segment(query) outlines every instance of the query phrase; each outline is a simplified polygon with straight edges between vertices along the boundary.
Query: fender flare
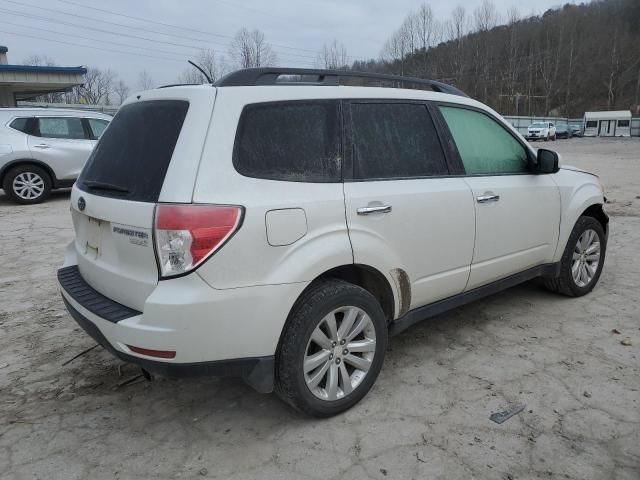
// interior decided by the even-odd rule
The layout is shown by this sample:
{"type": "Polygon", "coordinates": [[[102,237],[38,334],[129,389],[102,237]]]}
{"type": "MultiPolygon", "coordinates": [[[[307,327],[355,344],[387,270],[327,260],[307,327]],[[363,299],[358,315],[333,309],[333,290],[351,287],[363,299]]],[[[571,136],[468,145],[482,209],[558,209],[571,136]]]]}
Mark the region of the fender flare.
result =
{"type": "Polygon", "coordinates": [[[39,167],[45,170],[49,174],[53,187],[56,188],[59,183],[59,181],[51,167],[45,163],[41,161],[30,158],[22,158],[20,159],[12,160],[0,168],[0,186],[4,181],[4,179],[7,173],[14,167],[22,165],[34,165],[39,167]]]}

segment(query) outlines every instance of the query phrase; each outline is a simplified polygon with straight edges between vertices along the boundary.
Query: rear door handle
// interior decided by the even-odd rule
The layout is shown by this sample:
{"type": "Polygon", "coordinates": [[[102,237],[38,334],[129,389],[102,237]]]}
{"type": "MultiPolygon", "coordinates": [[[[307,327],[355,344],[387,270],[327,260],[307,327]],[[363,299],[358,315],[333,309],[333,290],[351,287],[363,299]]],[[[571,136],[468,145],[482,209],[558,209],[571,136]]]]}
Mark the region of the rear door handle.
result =
{"type": "Polygon", "coordinates": [[[478,203],[481,203],[496,202],[500,200],[500,195],[488,194],[486,195],[477,196],[476,199],[478,203]]]}
{"type": "Polygon", "coordinates": [[[392,207],[387,205],[383,206],[367,207],[362,207],[357,209],[357,214],[360,215],[367,215],[377,213],[388,213],[392,211],[392,207]]]}
{"type": "Polygon", "coordinates": [[[51,147],[51,145],[47,144],[38,144],[33,146],[36,148],[45,149],[47,149],[51,147]]]}

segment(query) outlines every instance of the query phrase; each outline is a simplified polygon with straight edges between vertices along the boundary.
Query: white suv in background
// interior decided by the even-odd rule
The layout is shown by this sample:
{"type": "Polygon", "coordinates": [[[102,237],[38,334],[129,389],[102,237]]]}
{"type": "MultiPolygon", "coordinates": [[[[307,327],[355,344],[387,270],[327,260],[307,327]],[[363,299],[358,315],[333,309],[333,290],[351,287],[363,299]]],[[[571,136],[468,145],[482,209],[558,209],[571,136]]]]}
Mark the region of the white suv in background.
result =
{"type": "Polygon", "coordinates": [[[531,141],[542,139],[545,141],[551,140],[554,141],[556,140],[556,128],[554,122],[537,122],[532,124],[528,128],[527,139],[531,141]]]}
{"type": "Polygon", "coordinates": [[[608,230],[602,189],[595,175],[558,165],[557,153],[541,149],[536,153],[518,133],[495,112],[452,87],[437,82],[382,75],[294,69],[251,69],[234,72],[213,85],[161,87],[127,99],[90,157],[71,193],[71,211],[76,237],[68,247],[58,277],[64,301],[71,315],[96,341],[118,357],[156,373],[172,375],[239,375],[260,392],[273,391],[298,410],[317,416],[336,415],[358,402],[374,384],[384,359],[388,337],[425,318],[533,278],[543,276],[549,289],[571,296],[585,295],[595,286],[603,266],[608,230]],[[344,76],[428,87],[435,91],[339,85],[344,76]]]}
{"type": "Polygon", "coordinates": [[[108,124],[112,117],[99,113],[61,109],[35,108],[1,108],[0,113],[0,185],[8,196],[18,203],[31,204],[42,202],[48,197],[52,189],[70,187],[78,176],[96,142],[108,124]]]}

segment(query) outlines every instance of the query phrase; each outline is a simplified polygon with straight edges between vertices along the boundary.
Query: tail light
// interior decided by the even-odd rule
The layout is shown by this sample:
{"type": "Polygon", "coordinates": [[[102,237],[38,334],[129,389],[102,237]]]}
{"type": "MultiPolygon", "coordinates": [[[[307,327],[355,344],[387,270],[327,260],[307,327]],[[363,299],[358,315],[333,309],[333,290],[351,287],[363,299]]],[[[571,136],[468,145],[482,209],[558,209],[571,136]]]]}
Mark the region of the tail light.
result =
{"type": "Polygon", "coordinates": [[[156,207],[154,232],[155,236],[156,252],[161,277],[169,277],[184,274],[194,269],[224,245],[227,240],[237,231],[241,223],[243,215],[243,208],[238,206],[201,205],[185,204],[158,204],[156,207]]]}

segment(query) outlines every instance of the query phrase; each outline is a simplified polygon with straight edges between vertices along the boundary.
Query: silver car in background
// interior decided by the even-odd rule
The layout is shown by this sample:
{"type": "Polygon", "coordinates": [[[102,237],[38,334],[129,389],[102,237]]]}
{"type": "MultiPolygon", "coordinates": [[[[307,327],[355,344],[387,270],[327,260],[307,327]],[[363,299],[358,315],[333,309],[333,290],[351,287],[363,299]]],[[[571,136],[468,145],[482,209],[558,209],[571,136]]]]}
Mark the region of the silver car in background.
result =
{"type": "Polygon", "coordinates": [[[2,108],[0,112],[0,184],[8,196],[18,203],[25,204],[39,203],[47,199],[52,189],[71,187],[78,176],[96,143],[109,123],[112,117],[102,113],[60,109],[36,108],[2,108]]]}

